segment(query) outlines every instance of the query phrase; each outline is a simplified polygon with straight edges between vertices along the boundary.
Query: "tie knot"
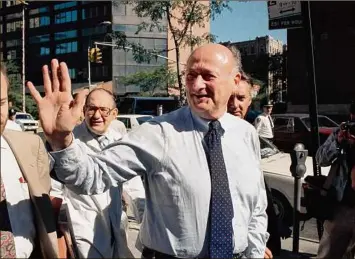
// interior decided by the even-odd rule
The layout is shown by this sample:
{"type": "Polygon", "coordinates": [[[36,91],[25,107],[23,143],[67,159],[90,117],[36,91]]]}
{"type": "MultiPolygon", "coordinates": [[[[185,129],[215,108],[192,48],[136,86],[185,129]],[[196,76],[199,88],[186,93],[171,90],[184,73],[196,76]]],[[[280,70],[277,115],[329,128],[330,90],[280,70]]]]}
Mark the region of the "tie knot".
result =
{"type": "Polygon", "coordinates": [[[214,120],[210,122],[209,125],[209,131],[215,130],[220,133],[223,133],[224,131],[222,127],[220,122],[218,120],[214,120]]]}

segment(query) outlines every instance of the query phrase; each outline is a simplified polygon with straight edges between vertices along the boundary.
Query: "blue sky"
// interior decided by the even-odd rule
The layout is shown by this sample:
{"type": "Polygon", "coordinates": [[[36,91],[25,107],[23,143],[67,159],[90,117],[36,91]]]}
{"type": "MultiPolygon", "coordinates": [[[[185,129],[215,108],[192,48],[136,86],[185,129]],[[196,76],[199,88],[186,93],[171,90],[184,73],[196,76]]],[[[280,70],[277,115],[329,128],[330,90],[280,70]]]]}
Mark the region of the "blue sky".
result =
{"type": "Polygon", "coordinates": [[[284,43],[287,43],[287,33],[285,29],[281,30],[268,30],[268,20],[267,1],[250,1],[246,2],[230,1],[229,6],[233,9],[230,11],[226,10],[214,20],[211,23],[211,33],[217,36],[217,42],[224,41],[230,41],[234,42],[243,41],[251,39],[255,39],[255,37],[269,35],[276,39],[280,40],[284,43]]]}

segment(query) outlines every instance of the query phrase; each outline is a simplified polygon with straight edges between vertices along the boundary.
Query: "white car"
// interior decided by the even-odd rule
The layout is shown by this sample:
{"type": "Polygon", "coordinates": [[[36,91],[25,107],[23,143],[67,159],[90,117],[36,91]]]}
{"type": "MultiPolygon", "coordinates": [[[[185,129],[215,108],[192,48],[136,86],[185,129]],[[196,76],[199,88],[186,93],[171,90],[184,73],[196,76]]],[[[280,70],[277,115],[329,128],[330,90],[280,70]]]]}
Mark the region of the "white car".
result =
{"type": "Polygon", "coordinates": [[[20,125],[23,131],[34,131],[35,133],[38,131],[39,125],[38,121],[33,119],[33,118],[30,114],[26,113],[16,113],[15,116],[15,122],[20,125]]]}
{"type": "MultiPolygon", "coordinates": [[[[290,170],[291,160],[290,154],[284,153],[278,150],[277,147],[264,138],[260,137],[261,153],[261,166],[266,180],[273,195],[275,208],[278,215],[287,225],[292,225],[293,217],[294,191],[294,179],[291,174],[290,170]]],[[[307,170],[305,175],[302,179],[302,184],[304,178],[309,175],[313,175],[313,158],[308,156],[306,160],[306,166],[307,170]]],[[[329,173],[330,167],[322,167],[321,171],[323,175],[327,175],[329,173]]],[[[301,213],[307,212],[302,206],[301,213]]],[[[303,198],[303,192],[301,188],[301,194],[303,198]]]]}
{"type": "Polygon", "coordinates": [[[148,121],[154,117],[155,116],[147,115],[129,114],[123,115],[123,114],[117,116],[117,120],[119,120],[125,124],[127,131],[129,131],[136,127],[137,127],[143,123],[148,121]]]}

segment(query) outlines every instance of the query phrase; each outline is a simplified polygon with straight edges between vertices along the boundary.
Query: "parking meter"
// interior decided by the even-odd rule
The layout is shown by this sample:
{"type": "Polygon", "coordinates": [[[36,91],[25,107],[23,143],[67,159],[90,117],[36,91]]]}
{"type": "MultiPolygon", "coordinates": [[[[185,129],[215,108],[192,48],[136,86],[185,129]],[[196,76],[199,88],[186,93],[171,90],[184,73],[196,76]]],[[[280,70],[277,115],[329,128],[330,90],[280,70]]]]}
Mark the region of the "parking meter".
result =
{"type": "Polygon", "coordinates": [[[308,155],[308,150],[306,150],[303,144],[299,143],[297,143],[294,148],[290,155],[291,157],[291,163],[290,170],[293,177],[297,178],[301,178],[305,175],[306,171],[306,167],[305,163],[308,155]]]}
{"type": "Polygon", "coordinates": [[[301,179],[305,174],[307,169],[305,164],[308,154],[308,150],[306,150],[303,144],[297,143],[293,150],[290,154],[291,158],[291,164],[290,169],[291,173],[294,178],[294,195],[293,218],[293,253],[298,254],[299,250],[300,223],[300,214],[301,192],[301,179]]]}

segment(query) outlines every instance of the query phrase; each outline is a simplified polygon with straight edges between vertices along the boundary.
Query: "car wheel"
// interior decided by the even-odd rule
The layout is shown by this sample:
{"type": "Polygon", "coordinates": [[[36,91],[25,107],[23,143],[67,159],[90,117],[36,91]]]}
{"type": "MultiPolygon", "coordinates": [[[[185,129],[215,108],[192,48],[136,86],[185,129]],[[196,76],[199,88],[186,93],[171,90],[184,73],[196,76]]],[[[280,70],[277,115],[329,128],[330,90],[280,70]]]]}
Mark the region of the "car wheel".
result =
{"type": "Polygon", "coordinates": [[[278,218],[288,226],[292,226],[293,224],[293,210],[290,204],[287,199],[284,195],[277,191],[272,189],[273,202],[276,214],[278,218]]]}

